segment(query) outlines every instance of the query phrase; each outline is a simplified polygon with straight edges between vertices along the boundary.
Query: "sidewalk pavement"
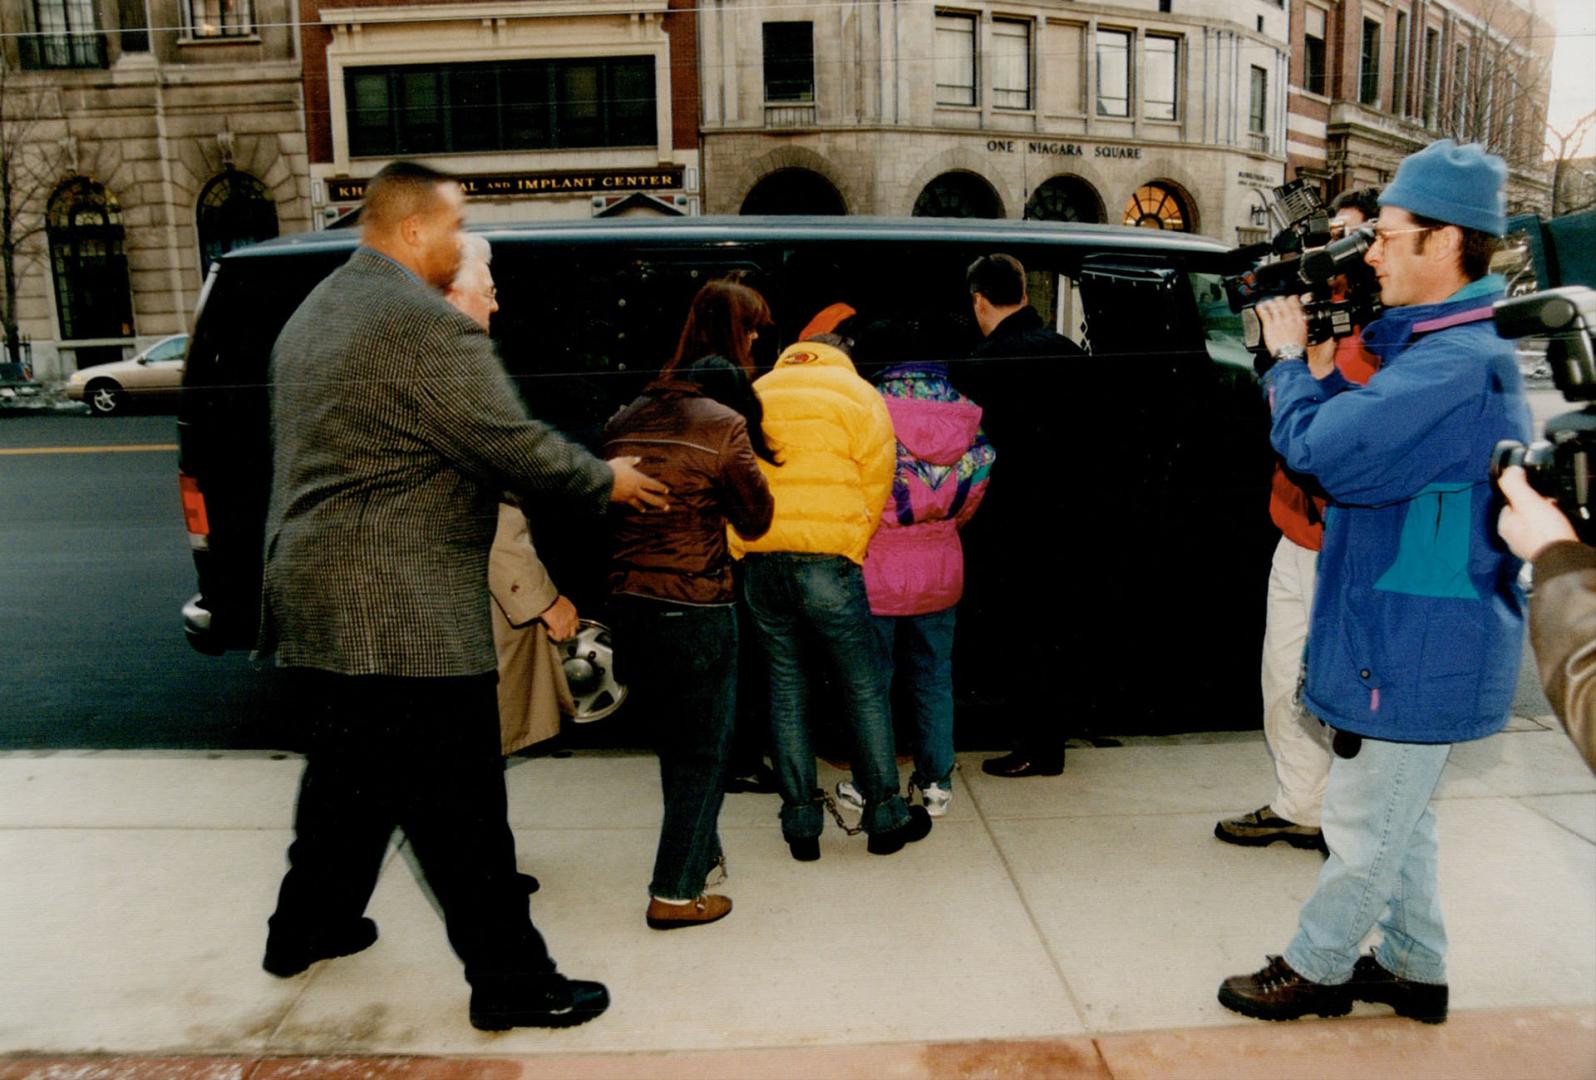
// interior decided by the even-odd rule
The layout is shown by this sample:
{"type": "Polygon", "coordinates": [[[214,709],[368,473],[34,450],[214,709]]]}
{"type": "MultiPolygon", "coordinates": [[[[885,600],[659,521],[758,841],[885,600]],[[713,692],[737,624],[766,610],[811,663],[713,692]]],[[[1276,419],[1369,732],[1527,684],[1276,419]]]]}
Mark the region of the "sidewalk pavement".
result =
{"type": "Polygon", "coordinates": [[[506,777],[521,866],[543,880],[531,910],[565,973],[607,982],[615,1003],[601,1019],[571,1030],[480,1033],[468,1025],[462,972],[402,842],[391,852],[369,909],[382,934],[375,947],[283,981],[259,969],[266,922],[284,864],[301,761],[288,754],[125,752],[0,753],[0,1079],[43,1077],[957,1077],[1596,1077],[1596,782],[1550,718],[1517,718],[1505,733],[1455,750],[1438,796],[1442,892],[1450,936],[1451,1020],[1432,1028],[1363,1004],[1347,1019],[1270,1024],[1237,1017],[1214,1000],[1222,977],[1256,969],[1288,942],[1321,863],[1316,852],[1229,847],[1211,837],[1217,818],[1263,805],[1273,791],[1267,754],[1257,733],[1133,739],[1115,748],[1072,748],[1064,776],[1001,781],[980,773],[980,755],[962,755],[952,809],[926,840],[883,859],[828,823],[818,864],[793,862],[780,838],[775,796],[730,795],[721,819],[736,910],[718,925],[662,935],[642,920],[659,811],[656,765],[648,754],[600,753],[512,760],[506,777]]]}

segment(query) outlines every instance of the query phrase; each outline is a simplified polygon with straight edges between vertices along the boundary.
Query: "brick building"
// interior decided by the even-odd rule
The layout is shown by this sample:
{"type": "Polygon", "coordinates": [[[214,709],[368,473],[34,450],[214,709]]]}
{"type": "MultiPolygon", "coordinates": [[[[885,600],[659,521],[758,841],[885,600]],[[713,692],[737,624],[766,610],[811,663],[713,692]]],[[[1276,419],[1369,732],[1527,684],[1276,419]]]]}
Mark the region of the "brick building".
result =
{"type": "Polygon", "coordinates": [[[1549,175],[1541,160],[1554,30],[1547,13],[1527,0],[1292,0],[1292,36],[1287,155],[1292,175],[1320,181],[1327,193],[1389,182],[1402,158],[1441,136],[1483,143],[1512,166],[1507,198],[1513,210],[1549,211],[1549,175]]]}

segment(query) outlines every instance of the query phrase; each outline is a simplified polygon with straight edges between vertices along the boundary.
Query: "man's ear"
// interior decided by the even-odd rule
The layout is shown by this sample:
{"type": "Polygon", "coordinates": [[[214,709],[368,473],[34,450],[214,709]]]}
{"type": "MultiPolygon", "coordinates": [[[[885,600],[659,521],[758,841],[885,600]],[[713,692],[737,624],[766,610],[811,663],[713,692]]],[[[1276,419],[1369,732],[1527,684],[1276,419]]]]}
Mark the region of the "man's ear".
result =
{"type": "Polygon", "coordinates": [[[402,219],[397,230],[399,237],[406,245],[413,246],[418,245],[421,228],[421,218],[417,215],[411,215],[402,219]]]}

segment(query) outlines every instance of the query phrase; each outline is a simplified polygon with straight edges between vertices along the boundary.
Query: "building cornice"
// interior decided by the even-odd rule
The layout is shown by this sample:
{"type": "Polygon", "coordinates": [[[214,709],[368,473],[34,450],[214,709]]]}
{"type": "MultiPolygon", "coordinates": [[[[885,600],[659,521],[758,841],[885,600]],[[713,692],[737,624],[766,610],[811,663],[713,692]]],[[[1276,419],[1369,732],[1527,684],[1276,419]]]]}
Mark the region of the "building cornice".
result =
{"type": "Polygon", "coordinates": [[[637,15],[664,15],[668,13],[668,0],[558,0],[532,5],[522,0],[502,0],[498,2],[452,4],[425,4],[410,6],[347,8],[322,8],[319,19],[323,24],[346,25],[430,22],[453,22],[490,20],[517,21],[532,19],[560,18],[627,17],[637,15]]]}

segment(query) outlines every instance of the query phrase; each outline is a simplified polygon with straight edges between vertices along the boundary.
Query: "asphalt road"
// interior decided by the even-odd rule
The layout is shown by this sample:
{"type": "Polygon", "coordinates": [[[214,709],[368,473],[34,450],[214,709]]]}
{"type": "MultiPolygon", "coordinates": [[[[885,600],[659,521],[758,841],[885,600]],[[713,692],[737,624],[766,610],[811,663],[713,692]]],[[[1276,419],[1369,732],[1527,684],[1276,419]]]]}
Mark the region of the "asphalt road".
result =
{"type": "Polygon", "coordinates": [[[196,589],[178,494],[174,419],[169,415],[128,416],[102,420],[79,415],[0,410],[0,748],[269,748],[286,743],[272,728],[274,673],[255,670],[242,653],[220,658],[201,656],[188,646],[181,630],[180,607],[196,589]]]}
{"type": "MultiPolygon", "coordinates": [[[[169,414],[107,418],[0,409],[0,749],[103,748],[290,749],[294,738],[275,721],[276,676],[237,653],[216,659],[189,648],[181,631],[180,606],[196,589],[178,495],[174,420],[169,414]]],[[[1514,711],[1535,715],[1550,712],[1526,652],[1514,711]]],[[[1537,426],[1568,407],[1554,391],[1531,392],[1537,426]]]]}

